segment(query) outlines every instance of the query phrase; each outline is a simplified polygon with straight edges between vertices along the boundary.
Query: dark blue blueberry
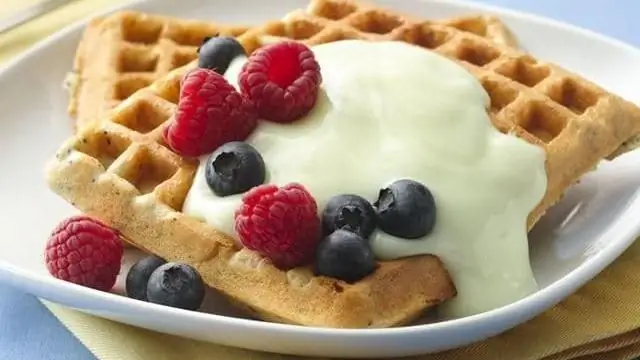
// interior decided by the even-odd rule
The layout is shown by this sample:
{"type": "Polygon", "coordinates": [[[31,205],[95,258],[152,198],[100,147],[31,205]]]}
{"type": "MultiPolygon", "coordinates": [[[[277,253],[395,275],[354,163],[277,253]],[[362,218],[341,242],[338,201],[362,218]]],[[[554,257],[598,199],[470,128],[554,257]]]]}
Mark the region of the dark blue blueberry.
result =
{"type": "Polygon", "coordinates": [[[242,193],[250,189],[263,183],[265,179],[265,165],[262,157],[256,149],[247,143],[241,142],[230,142],[223,145],[211,154],[207,161],[205,172],[206,181],[208,185],[215,194],[219,196],[225,196],[242,193]]]}
{"type": "Polygon", "coordinates": [[[205,293],[205,286],[199,273],[192,267],[186,264],[172,263],[167,263],[157,268],[150,276],[147,287],[147,297],[149,302],[189,310],[196,310],[201,306],[205,293]]]}
{"type": "Polygon", "coordinates": [[[428,235],[432,230],[434,226],[436,218],[436,207],[434,198],[429,190],[421,183],[411,180],[398,180],[393,183],[379,192],[379,198],[374,204],[377,210],[378,218],[378,225],[380,229],[389,234],[399,237],[409,239],[415,239],[428,235]]]}
{"type": "Polygon", "coordinates": [[[128,297],[143,301],[147,301],[147,287],[148,281],[152,273],[160,266],[167,262],[163,259],[153,255],[151,256],[146,256],[135,263],[130,269],[126,278],[126,293],[128,297]]]}
{"type": "Polygon", "coordinates": [[[376,267],[376,263],[374,255],[368,243],[356,233],[345,230],[337,230],[319,242],[316,254],[316,270],[317,274],[342,280],[351,283],[359,280],[372,273],[376,267]]]}
{"type": "Polygon", "coordinates": [[[240,43],[234,37],[207,37],[199,48],[198,51],[198,66],[202,68],[212,69],[223,76],[230,64],[237,56],[246,56],[246,52],[240,43]]]}
{"type": "Polygon", "coordinates": [[[350,194],[333,196],[328,202],[323,212],[322,217],[323,231],[325,235],[332,234],[335,230],[342,229],[355,232],[363,238],[367,239],[376,227],[376,214],[372,205],[365,199],[359,196],[350,194]]]}

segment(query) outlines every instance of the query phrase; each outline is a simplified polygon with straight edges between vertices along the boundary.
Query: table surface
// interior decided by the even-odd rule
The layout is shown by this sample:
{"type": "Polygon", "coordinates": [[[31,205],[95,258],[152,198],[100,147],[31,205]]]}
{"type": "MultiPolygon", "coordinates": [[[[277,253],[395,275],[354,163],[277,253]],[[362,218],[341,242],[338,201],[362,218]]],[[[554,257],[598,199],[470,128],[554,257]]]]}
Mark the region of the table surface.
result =
{"type": "MultiPolygon", "coordinates": [[[[0,359],[43,360],[56,360],[95,359],[92,354],[34,297],[0,284],[0,359]]],[[[536,0],[482,0],[486,3],[543,15],[584,27],[619,39],[640,47],[640,32],[631,30],[636,23],[637,15],[640,11],[640,0],[536,0]]]]}

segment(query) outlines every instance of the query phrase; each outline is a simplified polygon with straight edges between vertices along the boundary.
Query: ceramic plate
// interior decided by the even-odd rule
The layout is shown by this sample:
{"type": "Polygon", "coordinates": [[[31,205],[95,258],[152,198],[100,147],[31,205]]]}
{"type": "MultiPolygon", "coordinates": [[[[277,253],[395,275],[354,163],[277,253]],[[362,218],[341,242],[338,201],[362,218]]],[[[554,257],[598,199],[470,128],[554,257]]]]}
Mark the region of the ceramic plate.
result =
{"type": "MultiPolygon", "coordinates": [[[[542,289],[529,297],[511,305],[482,314],[452,321],[390,329],[364,330],[343,330],[308,328],[270,323],[240,318],[213,294],[208,297],[206,309],[212,313],[190,312],[130,300],[125,297],[92,290],[53,279],[47,273],[42,261],[43,246],[49,232],[59,220],[76,212],[46,188],[42,166],[71,132],[70,121],[65,111],[67,96],[62,87],[63,80],[72,63],[72,58],[82,30],[82,23],[70,27],[46,40],[7,66],[0,74],[0,151],[4,170],[0,176],[0,227],[0,280],[37,296],[106,318],[154,330],[222,344],[259,350],[304,355],[347,357],[387,357],[432,352],[464,345],[499,333],[526,321],[565,298],[607,266],[631,244],[640,226],[637,216],[640,211],[640,152],[630,153],[613,162],[607,162],[570,190],[562,202],[551,210],[530,235],[530,254],[535,275],[542,289]]],[[[448,0],[391,0],[379,2],[383,5],[434,18],[477,12],[492,12],[501,16],[514,31],[526,49],[542,59],[558,63],[633,101],[640,102],[640,92],[634,90],[640,82],[640,51],[616,41],[566,25],[528,15],[479,5],[448,0]]],[[[256,23],[280,17],[290,10],[304,7],[306,0],[261,1],[257,0],[181,0],[149,0],[130,6],[135,9],[176,16],[242,23],[256,23]]],[[[126,257],[131,260],[136,255],[131,251],[126,257]]]]}

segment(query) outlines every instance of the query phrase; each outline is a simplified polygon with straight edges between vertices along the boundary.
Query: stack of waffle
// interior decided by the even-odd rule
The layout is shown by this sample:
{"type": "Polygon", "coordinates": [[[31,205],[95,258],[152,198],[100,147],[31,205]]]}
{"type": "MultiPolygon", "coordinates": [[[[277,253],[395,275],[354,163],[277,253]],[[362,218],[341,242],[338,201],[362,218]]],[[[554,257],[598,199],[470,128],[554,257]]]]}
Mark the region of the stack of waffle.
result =
{"type": "Polygon", "coordinates": [[[98,218],[120,230],[132,245],[170,260],[190,263],[199,270],[205,282],[261,318],[272,321],[324,327],[386,327],[409,323],[427,309],[455,296],[455,289],[444,266],[437,257],[427,255],[379,263],[379,268],[370,276],[354,284],[317,276],[307,266],[283,272],[254,252],[239,248],[233,240],[205,223],[181,213],[182,204],[192,183],[197,164],[194,159],[183,158],[166,147],[161,136],[163,125],[172,116],[177,104],[181,77],[194,63],[170,70],[196,57],[195,49],[203,37],[219,33],[234,34],[249,53],[277,39],[293,39],[311,46],[345,39],[388,40],[403,41],[427,48],[458,62],[475,75],[491,97],[490,118],[499,131],[512,134],[546,149],[548,185],[544,198],[528,217],[529,228],[558,200],[566,189],[640,130],[640,108],[555,65],[542,62],[518,50],[508,30],[496,19],[486,16],[471,16],[461,19],[425,21],[374,6],[349,0],[312,0],[307,9],[294,11],[280,20],[249,28],[205,24],[128,12],[116,14],[91,24],[79,49],[76,64],[77,81],[70,107],[81,124],[77,133],[64,143],[48,167],[48,183],[54,191],[82,211],[98,218]],[[90,49],[93,43],[115,45],[103,56],[90,49]]]}

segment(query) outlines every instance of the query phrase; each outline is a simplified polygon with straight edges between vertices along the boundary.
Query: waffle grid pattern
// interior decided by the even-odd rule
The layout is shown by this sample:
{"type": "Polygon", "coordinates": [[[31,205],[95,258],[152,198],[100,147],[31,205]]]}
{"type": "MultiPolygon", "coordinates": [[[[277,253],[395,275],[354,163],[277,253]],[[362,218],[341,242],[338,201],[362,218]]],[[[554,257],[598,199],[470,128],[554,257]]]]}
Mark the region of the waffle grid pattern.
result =
{"type": "Polygon", "coordinates": [[[78,119],[79,124],[83,124],[103,114],[137,91],[149,85],[154,81],[164,76],[172,70],[188,64],[197,58],[197,50],[205,38],[217,35],[226,36],[239,36],[249,29],[245,26],[234,26],[202,21],[188,20],[130,11],[122,11],[104,18],[95,19],[90,22],[77,51],[73,70],[77,75],[76,84],[72,90],[69,113],[78,119]]]}

